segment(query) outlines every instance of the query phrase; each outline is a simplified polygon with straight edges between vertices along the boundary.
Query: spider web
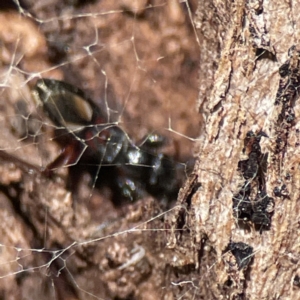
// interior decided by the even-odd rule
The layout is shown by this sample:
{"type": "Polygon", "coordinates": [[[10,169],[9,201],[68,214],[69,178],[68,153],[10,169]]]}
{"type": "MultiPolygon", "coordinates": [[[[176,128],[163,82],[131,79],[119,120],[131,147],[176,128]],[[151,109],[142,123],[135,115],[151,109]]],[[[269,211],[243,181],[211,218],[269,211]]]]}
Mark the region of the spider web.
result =
{"type": "MultiPolygon", "coordinates": [[[[1,68],[0,148],[1,206],[0,273],[0,298],[7,299],[159,299],[168,294],[172,285],[165,277],[166,263],[171,259],[165,251],[165,236],[164,217],[172,208],[164,206],[156,199],[148,196],[135,202],[115,207],[110,200],[111,192],[107,189],[98,190],[95,186],[96,178],[91,178],[89,174],[83,174],[75,196],[66,186],[68,171],[67,166],[56,169],[54,178],[44,178],[40,171],[59,155],[60,147],[55,141],[53,133],[56,128],[32,99],[32,90],[37,78],[52,78],[65,81],[83,90],[108,115],[108,123],[114,122],[124,130],[135,143],[154,132],[167,137],[167,143],[162,151],[184,165],[193,155],[192,149],[198,133],[198,115],[195,110],[198,91],[197,77],[199,53],[199,44],[193,22],[193,13],[196,8],[196,1],[174,1],[170,0],[152,1],[87,1],[73,0],[65,1],[47,0],[35,2],[15,0],[0,12],[1,68]]],[[[192,283],[191,291],[196,290],[192,283]]]]}

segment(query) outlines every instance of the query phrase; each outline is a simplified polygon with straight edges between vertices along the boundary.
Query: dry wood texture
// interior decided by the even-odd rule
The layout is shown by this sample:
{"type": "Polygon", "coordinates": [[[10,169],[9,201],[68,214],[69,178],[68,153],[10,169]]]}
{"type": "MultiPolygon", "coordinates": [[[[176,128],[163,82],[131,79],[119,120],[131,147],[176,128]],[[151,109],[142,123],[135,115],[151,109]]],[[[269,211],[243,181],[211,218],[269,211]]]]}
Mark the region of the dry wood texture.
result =
{"type": "Polygon", "coordinates": [[[280,1],[199,1],[196,23],[204,40],[201,55],[206,59],[200,63],[200,84],[199,106],[206,119],[201,140],[198,145],[198,160],[193,179],[187,182],[179,195],[177,211],[167,220],[171,230],[169,246],[175,253],[172,260],[176,269],[185,265],[196,266],[196,270],[183,278],[180,286],[186,293],[186,298],[206,299],[300,299],[299,282],[299,189],[300,185],[299,152],[300,107],[298,93],[300,76],[299,27],[299,3],[295,1],[284,2],[280,1]],[[215,45],[209,43],[214,34],[215,45]],[[201,68],[202,64],[209,65],[210,69],[201,68]],[[205,77],[212,81],[208,84],[205,77]]]}

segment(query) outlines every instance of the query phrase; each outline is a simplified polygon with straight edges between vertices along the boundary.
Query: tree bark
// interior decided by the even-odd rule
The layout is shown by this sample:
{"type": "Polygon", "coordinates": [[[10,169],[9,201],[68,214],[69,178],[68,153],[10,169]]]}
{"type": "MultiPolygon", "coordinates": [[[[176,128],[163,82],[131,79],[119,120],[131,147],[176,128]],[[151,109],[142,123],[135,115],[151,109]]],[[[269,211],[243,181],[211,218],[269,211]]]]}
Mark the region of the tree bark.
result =
{"type": "Polygon", "coordinates": [[[298,17],[300,8],[298,2],[266,1],[200,1],[195,22],[200,33],[201,54],[199,108],[205,119],[203,132],[198,141],[198,158],[194,173],[180,193],[176,208],[166,222],[170,229],[169,244],[173,267],[178,271],[188,267],[188,271],[174,281],[174,295],[182,294],[187,299],[298,299],[300,295],[299,284],[299,188],[300,184],[299,155],[299,129],[300,109],[298,93],[300,75],[298,17]]]}

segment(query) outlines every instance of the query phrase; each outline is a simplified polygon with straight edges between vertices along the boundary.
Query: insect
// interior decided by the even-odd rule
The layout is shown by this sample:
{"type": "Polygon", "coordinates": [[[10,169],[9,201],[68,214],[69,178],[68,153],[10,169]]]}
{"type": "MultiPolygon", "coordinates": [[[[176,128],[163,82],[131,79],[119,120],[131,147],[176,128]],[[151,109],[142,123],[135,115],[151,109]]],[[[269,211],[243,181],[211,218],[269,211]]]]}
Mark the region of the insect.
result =
{"type": "Polygon", "coordinates": [[[143,196],[147,193],[155,197],[168,199],[176,199],[184,169],[170,157],[157,151],[165,144],[164,138],[156,134],[151,134],[145,137],[138,145],[134,144],[125,132],[116,123],[107,123],[107,117],[91,99],[85,97],[84,92],[74,86],[61,81],[43,78],[38,80],[34,88],[35,99],[42,105],[44,111],[56,126],[58,132],[57,141],[63,146],[62,153],[51,163],[46,167],[45,172],[49,174],[54,169],[64,165],[73,165],[73,168],[81,165],[98,177],[99,182],[110,187],[114,195],[115,203],[120,203],[121,198],[133,200],[143,196]]]}

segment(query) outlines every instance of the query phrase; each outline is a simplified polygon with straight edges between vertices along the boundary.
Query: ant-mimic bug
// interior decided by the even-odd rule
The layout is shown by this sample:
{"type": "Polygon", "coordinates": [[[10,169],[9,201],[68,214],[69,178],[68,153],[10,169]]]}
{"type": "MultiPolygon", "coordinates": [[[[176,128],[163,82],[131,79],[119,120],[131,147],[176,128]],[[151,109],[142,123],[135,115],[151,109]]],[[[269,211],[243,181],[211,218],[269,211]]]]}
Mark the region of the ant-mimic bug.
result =
{"type": "Polygon", "coordinates": [[[49,174],[54,169],[64,165],[85,165],[87,169],[96,170],[100,183],[109,186],[112,190],[115,203],[120,203],[121,198],[133,200],[143,196],[145,192],[155,197],[162,198],[168,200],[176,198],[183,175],[184,168],[170,157],[157,151],[164,145],[164,138],[156,134],[151,134],[143,139],[139,146],[133,143],[126,133],[116,123],[107,123],[106,116],[94,102],[85,96],[84,92],[74,86],[61,81],[43,78],[38,80],[34,89],[34,96],[42,106],[44,111],[55,125],[60,133],[57,137],[58,142],[64,146],[62,152],[44,171],[49,174]],[[91,164],[98,167],[90,168],[91,164]]]}

